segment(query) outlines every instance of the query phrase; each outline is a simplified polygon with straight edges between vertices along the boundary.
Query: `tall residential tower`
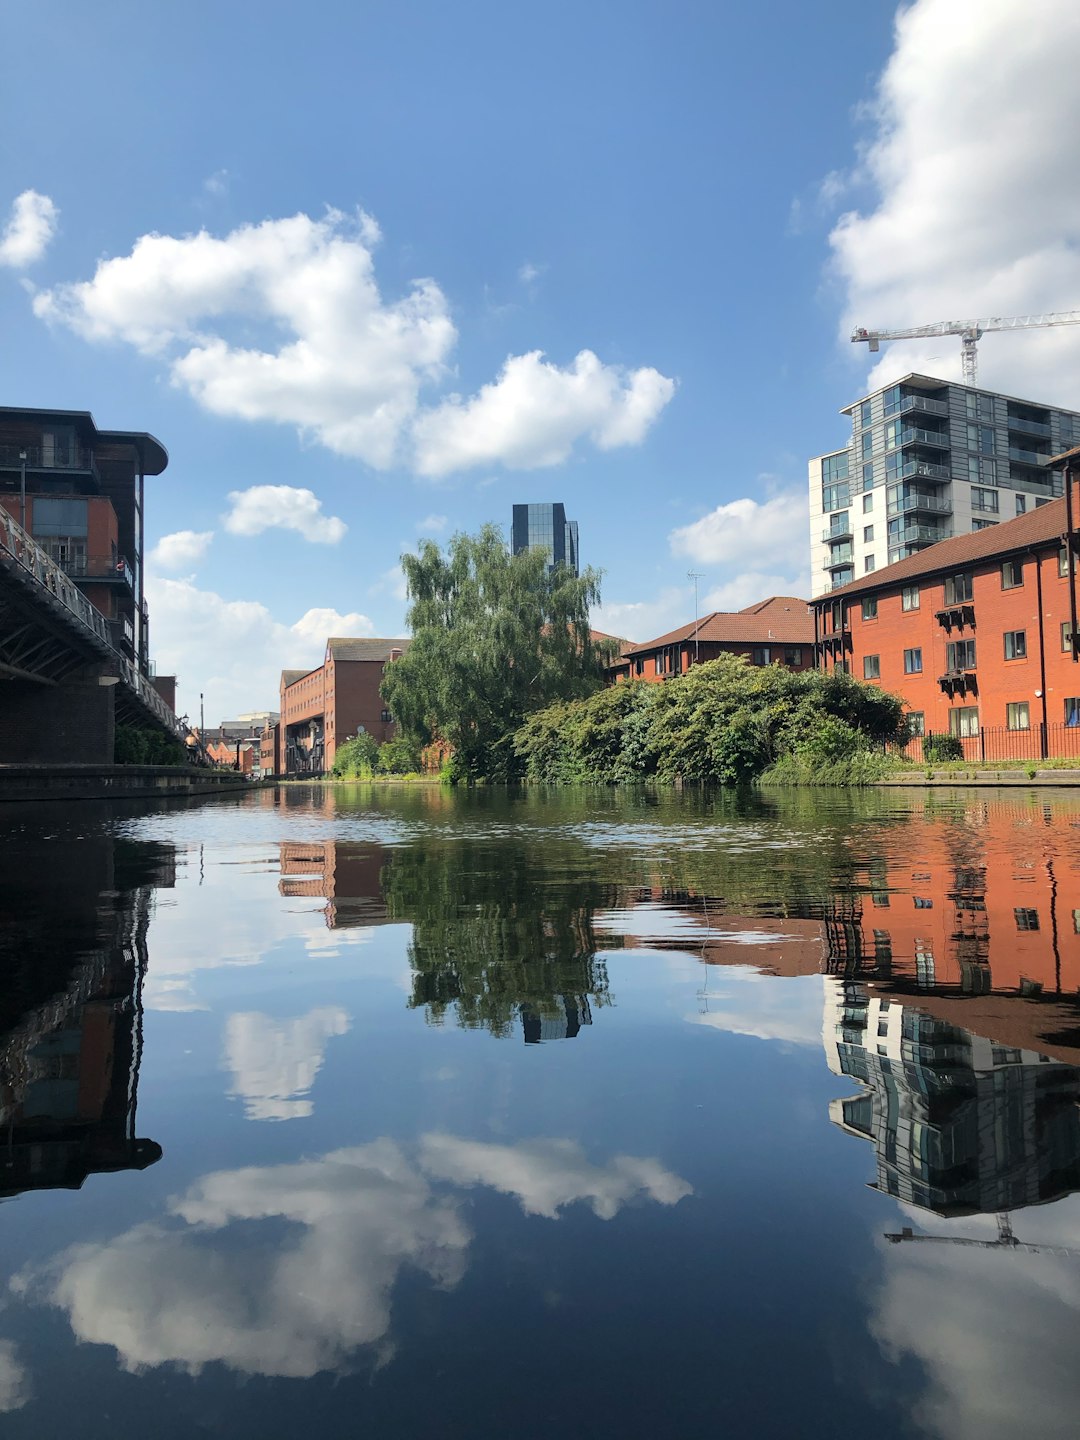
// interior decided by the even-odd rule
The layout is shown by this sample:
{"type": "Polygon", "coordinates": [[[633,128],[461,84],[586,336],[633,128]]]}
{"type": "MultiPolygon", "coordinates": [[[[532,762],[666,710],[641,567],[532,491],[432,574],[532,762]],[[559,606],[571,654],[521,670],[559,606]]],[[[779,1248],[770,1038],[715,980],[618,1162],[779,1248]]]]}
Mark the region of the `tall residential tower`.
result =
{"type": "Polygon", "coordinates": [[[1046,471],[1044,461],[1080,442],[1080,414],[917,374],[910,375],[863,398],[841,411],[852,418],[852,436],[847,448],[813,458],[809,466],[812,594],[817,596],[952,536],[978,530],[1023,513],[1061,493],[1061,474],[1046,471]]]}

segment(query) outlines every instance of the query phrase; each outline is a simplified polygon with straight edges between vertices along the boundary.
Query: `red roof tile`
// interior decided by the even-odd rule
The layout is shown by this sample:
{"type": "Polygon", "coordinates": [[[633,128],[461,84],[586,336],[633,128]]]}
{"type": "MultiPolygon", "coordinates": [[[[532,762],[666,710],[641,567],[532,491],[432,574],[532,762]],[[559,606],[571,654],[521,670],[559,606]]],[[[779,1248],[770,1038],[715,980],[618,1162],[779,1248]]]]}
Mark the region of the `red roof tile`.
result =
{"type": "Polygon", "coordinates": [[[745,644],[812,644],[814,639],[813,621],[808,601],[796,597],[774,596],[737,612],[712,612],[698,620],[652,640],[630,646],[622,653],[626,657],[651,651],[667,645],[696,639],[701,642],[745,644]]]}

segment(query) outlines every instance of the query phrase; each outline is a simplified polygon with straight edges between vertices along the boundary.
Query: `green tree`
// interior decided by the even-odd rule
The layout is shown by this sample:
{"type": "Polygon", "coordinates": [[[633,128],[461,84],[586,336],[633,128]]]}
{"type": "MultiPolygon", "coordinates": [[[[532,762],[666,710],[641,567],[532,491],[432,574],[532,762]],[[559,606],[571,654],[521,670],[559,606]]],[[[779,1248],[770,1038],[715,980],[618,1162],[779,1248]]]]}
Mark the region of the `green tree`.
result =
{"type": "Polygon", "coordinates": [[[404,734],[423,746],[438,736],[454,748],[454,778],[508,780],[520,774],[520,764],[511,736],[528,714],[559,701],[586,697],[601,688],[604,653],[590,635],[589,607],[599,601],[599,574],[588,569],[579,578],[561,564],[549,572],[545,553],[536,549],[512,556],[498,528],[486,525],[477,535],[456,535],[444,553],[431,540],[423,543],[419,554],[401,557],[411,604],[407,618],[414,639],[406,653],[386,669],[381,691],[404,734]]]}

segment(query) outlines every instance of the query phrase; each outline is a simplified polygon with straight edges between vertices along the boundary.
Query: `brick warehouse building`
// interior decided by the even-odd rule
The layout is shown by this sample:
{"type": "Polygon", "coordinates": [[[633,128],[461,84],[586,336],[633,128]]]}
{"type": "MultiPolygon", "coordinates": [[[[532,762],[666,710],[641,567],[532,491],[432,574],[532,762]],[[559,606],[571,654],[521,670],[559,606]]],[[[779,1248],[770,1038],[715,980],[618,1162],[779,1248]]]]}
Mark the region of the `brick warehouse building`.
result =
{"type": "Polygon", "coordinates": [[[606,672],[611,683],[636,678],[659,682],[685,672],[695,663],[704,663],[725,654],[742,655],[754,665],[782,664],[793,670],[811,669],[814,664],[814,623],[807,600],[782,596],[765,599],[737,612],[714,612],[651,641],[627,646],[606,672]]]}
{"type": "Polygon", "coordinates": [[[395,724],[378,691],[385,666],[401,656],[411,643],[408,638],[358,639],[331,637],[327,642],[323,665],[314,671],[283,670],[280,683],[280,713],[275,770],[278,775],[317,774],[331,769],[338,745],[363,730],[382,743],[397,734],[395,724]]]}
{"type": "Polygon", "coordinates": [[[822,668],[841,668],[905,697],[915,734],[945,732],[961,738],[966,759],[1037,759],[1052,755],[1080,755],[1080,649],[1077,642],[1077,485],[1071,467],[1080,470],[1080,446],[1051,461],[1051,468],[1066,471],[1066,494],[1003,524],[947,540],[814,600],[815,650],[822,668]]]}

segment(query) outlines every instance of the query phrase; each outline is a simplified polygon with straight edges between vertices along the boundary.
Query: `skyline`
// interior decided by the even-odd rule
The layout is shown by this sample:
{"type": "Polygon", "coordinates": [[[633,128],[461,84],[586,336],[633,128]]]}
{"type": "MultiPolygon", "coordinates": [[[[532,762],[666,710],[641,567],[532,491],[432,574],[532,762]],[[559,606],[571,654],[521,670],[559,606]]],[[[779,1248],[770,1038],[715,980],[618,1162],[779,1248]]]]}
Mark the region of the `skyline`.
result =
{"type": "MultiPolygon", "coordinates": [[[[1059,0],[1037,0],[1020,15],[1003,0],[917,0],[899,16],[844,1],[820,16],[785,2],[768,24],[748,8],[548,7],[543,26],[484,2],[454,16],[433,5],[322,6],[304,32],[283,5],[143,9],[118,0],[92,15],[50,0],[8,19],[14,52],[50,55],[50,86],[30,67],[15,71],[4,103],[8,144],[0,189],[4,404],[90,410],[99,425],[152,431],[170,451],[170,468],[146,487],[152,654],[161,672],[179,674],[179,708],[194,714],[204,691],[209,719],[274,705],[281,668],[319,665],[327,636],[402,634],[401,552],[493,520],[508,537],[513,503],[563,499],[587,536],[581,561],[606,571],[597,628],[643,641],[693,617],[691,569],[702,571],[700,610],[735,609],[773,593],[810,595],[805,462],[847,440],[841,406],[911,369],[959,380],[958,341],[893,344],[871,359],[846,339],[852,325],[906,326],[962,315],[1073,309],[1080,293],[1080,204],[1071,197],[1069,138],[1080,115],[1070,63],[1080,52],[1080,18],[1059,0]],[[82,77],[117,74],[125,84],[99,86],[88,110],[82,77]]],[[[1077,409],[1080,333],[989,334],[979,348],[985,388],[1077,409]]]]}

